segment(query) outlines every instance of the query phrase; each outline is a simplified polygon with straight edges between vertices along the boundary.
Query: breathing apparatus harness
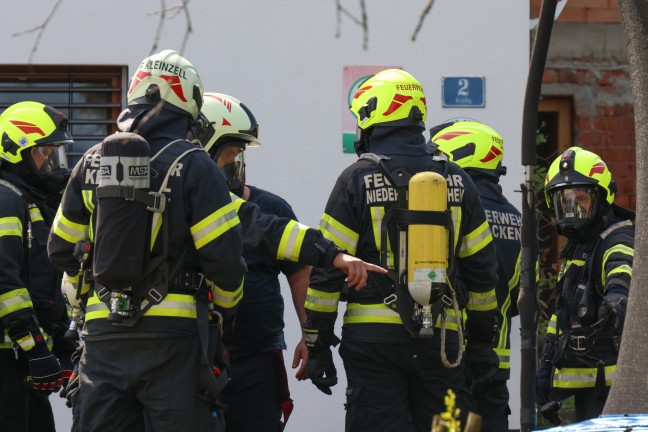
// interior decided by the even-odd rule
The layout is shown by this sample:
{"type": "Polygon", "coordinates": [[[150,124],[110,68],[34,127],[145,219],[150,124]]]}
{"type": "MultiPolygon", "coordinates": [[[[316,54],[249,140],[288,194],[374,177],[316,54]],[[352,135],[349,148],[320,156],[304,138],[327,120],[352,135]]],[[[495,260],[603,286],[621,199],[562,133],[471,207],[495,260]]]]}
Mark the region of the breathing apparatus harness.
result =
{"type": "MultiPolygon", "coordinates": [[[[606,327],[606,323],[610,318],[610,314],[592,323],[588,324],[596,319],[596,312],[593,299],[594,294],[604,297],[600,287],[595,287],[593,275],[594,258],[601,243],[610,233],[620,228],[633,225],[632,220],[626,220],[611,225],[589,244],[582,257],[585,262],[584,267],[578,272],[581,278],[573,289],[568,289],[574,285],[572,281],[575,274],[570,274],[570,268],[566,271],[563,281],[557,289],[557,297],[566,303],[569,319],[567,330],[557,326],[560,332],[557,336],[556,346],[552,361],[552,365],[559,369],[564,367],[569,358],[580,357],[589,359],[596,364],[597,372],[595,388],[600,395],[604,395],[605,383],[605,363],[596,352],[592,353],[597,341],[601,338],[610,338],[614,349],[618,352],[621,341],[621,335],[617,334],[617,329],[606,327]]],[[[559,316],[559,323],[565,321],[565,315],[559,316]]],[[[562,255],[566,255],[564,249],[562,255]]]]}
{"type": "MultiPolygon", "coordinates": [[[[585,355],[591,350],[604,327],[607,317],[588,325],[596,316],[593,299],[595,293],[603,298],[604,294],[599,288],[594,293],[593,261],[601,242],[611,233],[617,229],[634,224],[630,219],[613,224],[600,234],[590,245],[584,253],[583,258],[585,262],[584,268],[580,270],[580,275],[586,274],[585,278],[578,281],[575,288],[571,290],[567,289],[573,285],[571,280],[574,275],[570,275],[568,270],[557,294],[565,301],[569,311],[569,329],[560,334],[556,353],[554,358],[559,364],[567,346],[578,355],[585,355]],[[576,335],[572,333],[583,333],[576,335]]],[[[613,335],[613,345],[617,351],[620,344],[620,336],[613,335]]]]}
{"type": "MultiPolygon", "coordinates": [[[[174,141],[168,144],[148,160],[148,143],[138,135],[123,131],[106,138],[102,144],[102,157],[100,178],[97,190],[97,222],[93,266],[96,295],[111,309],[108,319],[113,325],[132,326],[153,306],[159,304],[167,295],[170,282],[176,275],[169,272],[168,253],[169,237],[168,214],[165,210],[167,199],[165,193],[169,179],[177,163],[188,154],[201,149],[192,145],[183,146],[184,139],[174,141]],[[162,181],[157,191],[149,191],[149,163],[157,159],[164,168],[162,181]],[[117,213],[129,215],[127,223],[140,225],[134,238],[119,230],[127,227],[105,227],[102,231],[102,224],[125,222],[124,217],[116,217],[117,213]],[[148,248],[153,231],[161,224],[162,228],[161,254],[153,256],[148,248]],[[142,257],[139,262],[132,257],[142,257]]],[[[202,275],[198,275],[197,281],[191,280],[187,288],[199,288],[202,284],[202,275]]],[[[151,169],[151,177],[160,178],[160,174],[151,169]]]]}
{"type": "Polygon", "coordinates": [[[397,205],[392,207],[386,212],[381,225],[381,238],[380,263],[383,268],[387,268],[389,281],[382,277],[371,276],[384,304],[399,314],[407,331],[415,338],[431,338],[434,334],[434,327],[440,316],[441,359],[446,368],[455,368],[461,363],[464,342],[459,304],[451,279],[454,272],[454,255],[446,239],[454,239],[454,228],[447,205],[447,160],[442,157],[432,157],[421,172],[413,175],[401,164],[397,163],[387,156],[370,153],[363,153],[360,158],[374,163],[397,191],[397,205]],[[437,228],[436,235],[445,239],[443,250],[435,252],[442,255],[441,262],[428,256],[418,256],[416,262],[411,255],[415,252],[411,249],[412,238],[408,243],[408,228],[415,225],[437,228]],[[424,183],[434,182],[442,186],[442,195],[438,200],[445,208],[441,210],[414,210],[407,197],[411,192],[410,188],[417,180],[421,181],[419,174],[435,176],[422,179],[424,183]],[[445,308],[452,308],[455,312],[459,342],[459,350],[457,358],[454,363],[449,362],[445,350],[446,324],[445,308]],[[388,260],[388,225],[393,222],[397,225],[399,240],[399,259],[395,269],[390,267],[388,260]],[[414,262],[422,264],[420,269],[410,268],[414,262]],[[438,163],[443,165],[442,174],[438,173],[438,163]],[[424,288],[422,296],[416,289],[424,288]]]}

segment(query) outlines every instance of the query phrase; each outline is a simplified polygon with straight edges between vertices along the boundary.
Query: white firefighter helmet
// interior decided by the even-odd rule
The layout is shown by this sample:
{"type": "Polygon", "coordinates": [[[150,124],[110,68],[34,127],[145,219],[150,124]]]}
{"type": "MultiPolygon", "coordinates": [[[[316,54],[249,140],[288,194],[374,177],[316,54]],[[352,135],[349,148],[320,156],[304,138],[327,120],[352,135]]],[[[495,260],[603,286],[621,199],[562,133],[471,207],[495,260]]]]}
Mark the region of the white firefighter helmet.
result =
{"type": "Polygon", "coordinates": [[[261,145],[258,139],[258,124],[252,112],[239,100],[231,96],[219,93],[205,92],[203,96],[203,102],[202,113],[211,127],[209,136],[205,136],[201,137],[201,143],[206,151],[213,157],[220,149],[223,144],[233,141],[245,143],[245,147],[249,146],[254,147],[261,145]]]}
{"type": "Polygon", "coordinates": [[[127,97],[128,106],[139,105],[158,105],[162,99],[165,103],[164,108],[189,114],[195,121],[198,117],[201,109],[203,97],[203,87],[201,79],[193,65],[176,51],[170,50],[165,50],[144,59],[132,77],[127,97]]]}

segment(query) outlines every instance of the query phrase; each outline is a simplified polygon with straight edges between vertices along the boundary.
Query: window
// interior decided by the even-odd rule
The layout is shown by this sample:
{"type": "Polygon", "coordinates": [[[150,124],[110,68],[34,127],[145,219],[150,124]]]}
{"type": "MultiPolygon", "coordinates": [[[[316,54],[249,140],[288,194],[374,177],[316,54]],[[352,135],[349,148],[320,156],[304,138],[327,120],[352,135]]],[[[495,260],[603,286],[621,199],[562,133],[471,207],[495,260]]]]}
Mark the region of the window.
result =
{"type": "Polygon", "coordinates": [[[75,142],[67,147],[69,167],[73,167],[86,150],[101,141],[106,136],[116,131],[115,121],[125,104],[128,81],[127,66],[35,65],[2,65],[0,69],[0,111],[17,102],[30,100],[50,105],[64,113],[70,121],[70,130],[75,142]]]}

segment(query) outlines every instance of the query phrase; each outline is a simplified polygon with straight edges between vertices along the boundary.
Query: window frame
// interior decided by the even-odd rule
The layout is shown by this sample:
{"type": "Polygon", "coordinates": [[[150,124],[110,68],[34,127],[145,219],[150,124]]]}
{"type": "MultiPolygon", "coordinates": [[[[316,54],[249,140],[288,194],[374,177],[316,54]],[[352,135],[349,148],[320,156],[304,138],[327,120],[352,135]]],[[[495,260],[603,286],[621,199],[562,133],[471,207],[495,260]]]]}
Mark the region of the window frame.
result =
{"type": "Polygon", "coordinates": [[[25,97],[16,97],[0,100],[0,112],[19,100],[32,100],[48,104],[61,111],[68,117],[71,133],[76,143],[67,146],[68,162],[71,168],[85,151],[108,135],[117,131],[116,119],[126,105],[128,85],[128,67],[124,65],[1,65],[0,70],[0,94],[25,95],[25,97]],[[81,102],[77,100],[80,94],[107,94],[104,102],[81,102]],[[95,116],[85,117],[78,112],[84,108],[107,114],[98,118],[95,116]],[[65,102],[48,103],[46,94],[58,94],[68,95],[62,98],[65,102]],[[98,133],[74,133],[83,127],[97,129],[98,133]]]}

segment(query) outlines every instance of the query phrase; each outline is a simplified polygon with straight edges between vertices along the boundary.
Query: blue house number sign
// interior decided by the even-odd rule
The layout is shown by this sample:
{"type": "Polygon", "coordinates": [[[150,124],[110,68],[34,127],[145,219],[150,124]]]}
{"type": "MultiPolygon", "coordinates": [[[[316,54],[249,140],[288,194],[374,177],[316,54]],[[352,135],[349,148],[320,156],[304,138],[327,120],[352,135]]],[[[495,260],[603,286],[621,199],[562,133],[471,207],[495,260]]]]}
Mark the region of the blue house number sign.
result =
{"type": "Polygon", "coordinates": [[[485,77],[443,77],[442,93],[443,107],[450,107],[473,108],[485,107],[485,77]]]}

